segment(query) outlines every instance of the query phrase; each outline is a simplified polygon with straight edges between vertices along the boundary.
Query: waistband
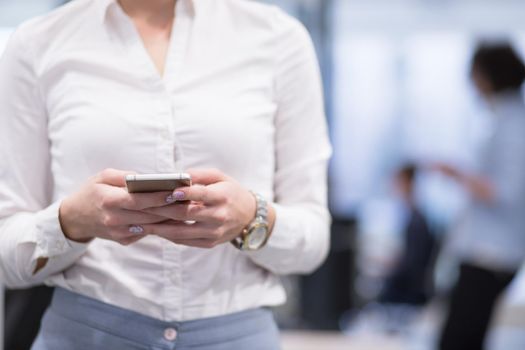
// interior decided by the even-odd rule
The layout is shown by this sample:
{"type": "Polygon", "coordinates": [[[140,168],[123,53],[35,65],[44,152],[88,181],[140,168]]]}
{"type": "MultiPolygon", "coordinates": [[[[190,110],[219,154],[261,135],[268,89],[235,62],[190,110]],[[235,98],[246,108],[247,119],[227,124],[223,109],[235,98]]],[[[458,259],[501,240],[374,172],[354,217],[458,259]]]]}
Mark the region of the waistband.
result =
{"type": "Polygon", "coordinates": [[[60,288],[56,288],[51,302],[50,311],[55,313],[65,318],[108,333],[148,346],[156,344],[164,346],[176,343],[179,346],[199,346],[210,344],[226,342],[250,334],[254,334],[275,324],[271,310],[262,308],[252,309],[227,315],[195,320],[180,322],[166,322],[109,304],[60,288]]]}

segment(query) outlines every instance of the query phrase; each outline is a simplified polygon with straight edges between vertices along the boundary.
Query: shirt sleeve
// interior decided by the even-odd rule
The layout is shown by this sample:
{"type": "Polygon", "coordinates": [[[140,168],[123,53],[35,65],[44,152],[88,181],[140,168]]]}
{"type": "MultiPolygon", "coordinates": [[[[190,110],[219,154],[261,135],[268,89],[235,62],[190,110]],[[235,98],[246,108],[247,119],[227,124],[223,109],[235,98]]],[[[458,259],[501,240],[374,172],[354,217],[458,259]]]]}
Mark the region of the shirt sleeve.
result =
{"type": "Polygon", "coordinates": [[[329,229],[331,220],[327,206],[327,169],[331,151],[327,129],[319,68],[312,42],[305,28],[296,21],[286,18],[277,47],[276,77],[275,88],[278,107],[275,123],[276,133],[275,139],[276,159],[276,167],[274,184],[276,220],[272,234],[266,246],[258,251],[248,253],[255,263],[277,274],[310,273],[324,261],[329,249],[329,229]]]}
{"type": "Polygon", "coordinates": [[[18,30],[12,36],[4,54],[0,60],[0,138],[2,142],[0,149],[0,282],[10,287],[22,287],[42,283],[47,277],[64,269],[73,263],[85,250],[87,245],[67,240],[61,229],[58,218],[59,202],[51,203],[53,181],[50,168],[49,142],[45,107],[31,59],[34,55],[26,44],[30,41],[24,35],[22,30],[18,30]],[[39,258],[48,258],[47,264],[35,274],[34,271],[39,258]]]}
{"type": "Polygon", "coordinates": [[[520,119],[524,116],[520,113],[517,117],[513,115],[507,116],[498,116],[502,118],[515,118],[508,121],[503,125],[498,142],[496,163],[493,169],[494,175],[490,179],[495,190],[495,204],[507,209],[514,209],[522,205],[525,194],[525,139],[522,134],[525,130],[525,123],[520,119]]]}

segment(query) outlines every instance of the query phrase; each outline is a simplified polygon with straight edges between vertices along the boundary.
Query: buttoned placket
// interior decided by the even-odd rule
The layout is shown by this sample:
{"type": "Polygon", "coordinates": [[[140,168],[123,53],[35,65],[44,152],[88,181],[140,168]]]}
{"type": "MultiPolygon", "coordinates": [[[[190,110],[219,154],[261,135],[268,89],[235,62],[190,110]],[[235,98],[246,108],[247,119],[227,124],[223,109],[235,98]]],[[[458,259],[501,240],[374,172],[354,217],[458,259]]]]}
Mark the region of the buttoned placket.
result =
{"type": "MultiPolygon", "coordinates": [[[[177,116],[174,104],[177,80],[183,70],[182,68],[191,28],[191,6],[188,0],[183,0],[176,2],[175,17],[165,64],[164,76],[160,75],[147,51],[139,34],[131,20],[124,13],[119,7],[117,15],[122,26],[117,27],[126,49],[131,51],[132,60],[136,62],[138,73],[144,76],[145,90],[151,97],[151,116],[146,116],[156,123],[157,130],[156,149],[156,168],[159,173],[167,173],[184,171],[183,148],[176,134],[175,125],[177,116]]],[[[183,306],[182,253],[183,247],[166,241],[162,245],[162,266],[164,278],[164,289],[159,295],[164,306],[163,319],[183,319],[183,306]]]]}
{"type": "MultiPolygon", "coordinates": [[[[176,86],[177,78],[180,77],[183,71],[183,63],[188,43],[191,27],[191,11],[189,5],[189,1],[178,1],[176,6],[175,19],[171,35],[169,50],[167,55],[164,76],[165,95],[167,99],[166,111],[167,121],[170,140],[165,140],[164,144],[170,147],[171,155],[166,154],[165,161],[170,162],[169,166],[175,166],[175,171],[183,171],[184,163],[183,148],[176,133],[175,127],[175,123],[178,116],[173,103],[176,98],[176,86]]],[[[183,264],[182,255],[183,247],[172,243],[163,244],[163,268],[168,278],[165,288],[165,298],[164,302],[166,315],[169,319],[182,319],[184,310],[183,307],[183,297],[184,289],[182,274],[183,276],[183,264]]]]}

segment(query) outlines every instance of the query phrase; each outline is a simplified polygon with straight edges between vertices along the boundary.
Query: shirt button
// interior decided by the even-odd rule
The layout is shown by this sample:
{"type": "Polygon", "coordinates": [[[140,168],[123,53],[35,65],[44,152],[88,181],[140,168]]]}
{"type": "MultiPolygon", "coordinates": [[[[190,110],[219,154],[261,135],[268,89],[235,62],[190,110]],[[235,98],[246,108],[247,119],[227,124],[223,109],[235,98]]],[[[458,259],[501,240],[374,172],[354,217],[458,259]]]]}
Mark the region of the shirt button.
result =
{"type": "Polygon", "coordinates": [[[164,331],[164,338],[169,341],[173,341],[176,339],[177,335],[177,331],[173,328],[166,328],[164,331]]]}

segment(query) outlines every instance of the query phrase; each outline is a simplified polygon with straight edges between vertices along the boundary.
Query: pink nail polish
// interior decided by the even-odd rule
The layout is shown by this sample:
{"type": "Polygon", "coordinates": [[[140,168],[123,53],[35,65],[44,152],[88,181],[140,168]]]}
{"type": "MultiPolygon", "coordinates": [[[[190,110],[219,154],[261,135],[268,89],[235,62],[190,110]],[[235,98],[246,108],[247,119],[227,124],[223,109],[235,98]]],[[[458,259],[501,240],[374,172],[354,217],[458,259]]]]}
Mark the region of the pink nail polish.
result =
{"type": "Polygon", "coordinates": [[[130,226],[129,231],[130,233],[135,234],[141,234],[145,231],[144,230],[141,226],[130,226]]]}
{"type": "Polygon", "coordinates": [[[175,200],[177,200],[173,194],[171,194],[167,196],[165,200],[166,200],[166,203],[173,203],[177,201],[175,200]]]}
{"type": "Polygon", "coordinates": [[[185,197],[185,193],[181,191],[175,191],[173,194],[174,198],[179,201],[184,199],[185,197]]]}

